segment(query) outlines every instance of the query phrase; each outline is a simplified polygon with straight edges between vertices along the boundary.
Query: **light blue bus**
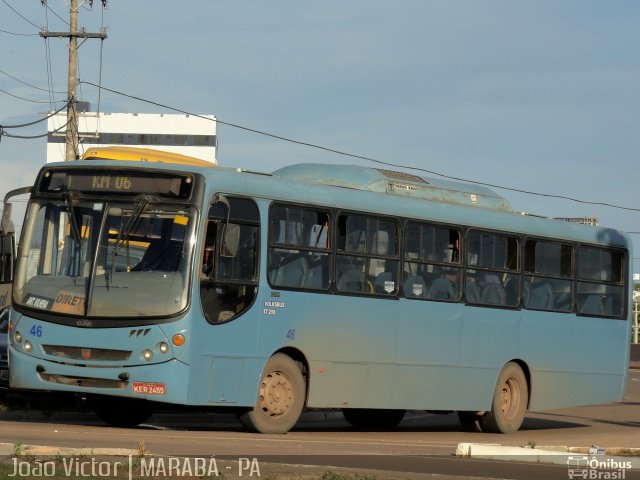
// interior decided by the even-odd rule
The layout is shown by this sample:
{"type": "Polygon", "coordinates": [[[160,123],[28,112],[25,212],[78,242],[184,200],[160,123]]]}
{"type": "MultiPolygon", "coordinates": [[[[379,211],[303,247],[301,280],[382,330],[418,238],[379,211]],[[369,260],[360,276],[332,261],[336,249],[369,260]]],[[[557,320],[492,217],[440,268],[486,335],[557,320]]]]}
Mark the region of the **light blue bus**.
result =
{"type": "Polygon", "coordinates": [[[133,426],[145,422],[155,407],[165,405],[197,406],[237,413],[249,431],[281,434],[293,428],[304,409],[341,409],[348,423],[386,429],[398,425],[407,410],[457,411],[463,428],[508,433],[519,429],[527,411],[620,401],[624,393],[628,370],[631,323],[630,241],[623,233],[610,229],[568,223],[514,213],[507,201],[486,188],[359,166],[303,164],[289,166],[270,174],[186,163],[121,161],[104,149],[89,152],[88,160],[46,165],[37,177],[26,212],[16,267],[10,342],[11,386],[26,389],[74,392],[93,398],[98,417],[112,425],[133,426]]]}

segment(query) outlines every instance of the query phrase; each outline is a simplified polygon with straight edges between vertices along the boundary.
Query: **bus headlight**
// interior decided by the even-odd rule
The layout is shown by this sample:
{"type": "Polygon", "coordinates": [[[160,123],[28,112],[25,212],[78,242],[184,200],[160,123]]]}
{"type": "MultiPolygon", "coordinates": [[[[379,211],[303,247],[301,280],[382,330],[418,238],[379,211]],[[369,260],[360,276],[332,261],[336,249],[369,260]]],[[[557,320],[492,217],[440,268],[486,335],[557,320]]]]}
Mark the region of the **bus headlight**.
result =
{"type": "Polygon", "coordinates": [[[29,353],[30,352],[33,350],[33,347],[30,341],[26,340],[24,343],[23,347],[25,351],[29,353]]]}
{"type": "Polygon", "coordinates": [[[158,351],[162,354],[166,354],[169,350],[169,346],[168,344],[164,342],[160,342],[157,347],[158,351]]]}
{"type": "Polygon", "coordinates": [[[14,341],[17,343],[21,343],[22,341],[22,336],[20,332],[18,331],[16,331],[14,335],[14,341]]]}
{"type": "Polygon", "coordinates": [[[142,353],[142,357],[145,361],[149,361],[153,358],[153,354],[151,350],[147,349],[145,349],[142,353]]]}

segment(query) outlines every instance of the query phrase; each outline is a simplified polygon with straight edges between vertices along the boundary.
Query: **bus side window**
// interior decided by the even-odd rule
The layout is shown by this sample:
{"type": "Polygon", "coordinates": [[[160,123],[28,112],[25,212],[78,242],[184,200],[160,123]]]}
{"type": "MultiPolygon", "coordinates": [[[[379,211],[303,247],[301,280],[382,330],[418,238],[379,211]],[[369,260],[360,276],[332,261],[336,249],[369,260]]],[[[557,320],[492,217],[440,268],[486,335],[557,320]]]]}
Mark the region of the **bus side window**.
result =
{"type": "Polygon", "coordinates": [[[523,296],[525,308],[536,310],[561,311],[567,312],[573,310],[572,277],[572,246],[558,242],[548,240],[528,239],[525,244],[524,255],[524,265],[523,296]]]}
{"type": "Polygon", "coordinates": [[[340,291],[359,293],[374,293],[387,296],[395,295],[398,291],[399,248],[398,239],[398,224],[394,221],[380,217],[355,214],[342,214],[338,222],[338,239],[336,263],[336,273],[337,277],[336,288],[340,291]]]}
{"type": "Polygon", "coordinates": [[[276,205],[271,206],[269,224],[268,277],[270,283],[277,287],[327,290],[329,286],[330,277],[329,272],[329,237],[328,233],[330,222],[328,213],[322,211],[294,206],[276,205]]]}
{"type": "Polygon", "coordinates": [[[259,215],[257,207],[252,200],[238,197],[224,197],[230,206],[230,213],[220,202],[212,204],[204,236],[200,264],[200,293],[203,311],[208,322],[215,324],[222,323],[232,320],[248,309],[254,302],[257,292],[258,267],[257,262],[257,250],[259,243],[259,215]]]}
{"type": "Polygon", "coordinates": [[[406,223],[403,273],[403,288],[404,296],[408,298],[425,299],[454,302],[460,300],[461,290],[461,267],[459,263],[459,249],[461,234],[459,230],[453,228],[411,221],[406,223]]]}
{"type": "Polygon", "coordinates": [[[519,280],[519,239],[514,236],[471,230],[467,237],[467,266],[474,267],[466,271],[467,279],[467,301],[480,304],[504,306],[517,306],[519,302],[518,284],[519,280]],[[475,285],[472,292],[470,284],[475,285]]]}
{"type": "Polygon", "coordinates": [[[578,314],[618,317],[624,314],[624,286],[625,258],[623,253],[616,250],[582,245],[578,247],[577,264],[578,280],[576,293],[578,314]]]}

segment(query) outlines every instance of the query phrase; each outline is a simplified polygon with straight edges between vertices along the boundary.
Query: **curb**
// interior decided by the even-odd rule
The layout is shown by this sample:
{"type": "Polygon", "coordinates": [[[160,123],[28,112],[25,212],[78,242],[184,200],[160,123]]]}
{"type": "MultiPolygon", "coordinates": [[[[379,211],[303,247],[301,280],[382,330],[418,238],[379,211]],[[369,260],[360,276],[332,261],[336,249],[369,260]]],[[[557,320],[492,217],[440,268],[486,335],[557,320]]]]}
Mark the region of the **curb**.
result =
{"type": "Polygon", "coordinates": [[[116,456],[120,457],[137,456],[140,454],[139,450],[119,448],[90,448],[86,447],[82,448],[60,447],[32,445],[22,445],[6,443],[0,443],[0,456],[30,456],[53,457],[57,455],[66,456],[90,456],[103,457],[116,456]]]}
{"type": "Polygon", "coordinates": [[[456,450],[456,456],[502,461],[509,460],[530,463],[552,464],[573,467],[573,462],[580,460],[586,463],[594,461],[603,468],[618,468],[640,470],[640,448],[608,448],[605,453],[594,453],[594,448],[582,447],[548,446],[535,448],[507,446],[496,444],[460,443],[456,450]],[[624,456],[620,454],[627,454],[633,456],[624,456]]]}

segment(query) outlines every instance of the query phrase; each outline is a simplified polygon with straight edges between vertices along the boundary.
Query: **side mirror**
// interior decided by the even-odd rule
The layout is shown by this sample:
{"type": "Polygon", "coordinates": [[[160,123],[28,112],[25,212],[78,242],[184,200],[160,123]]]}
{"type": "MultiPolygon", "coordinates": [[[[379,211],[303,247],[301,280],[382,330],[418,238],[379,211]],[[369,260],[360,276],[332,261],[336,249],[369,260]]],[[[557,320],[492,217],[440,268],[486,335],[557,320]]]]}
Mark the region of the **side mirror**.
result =
{"type": "Polygon", "coordinates": [[[0,231],[4,234],[11,233],[15,233],[14,225],[11,219],[12,205],[9,201],[9,199],[15,196],[31,193],[33,187],[24,187],[12,190],[7,193],[4,198],[2,215],[0,223],[0,231]]]}

